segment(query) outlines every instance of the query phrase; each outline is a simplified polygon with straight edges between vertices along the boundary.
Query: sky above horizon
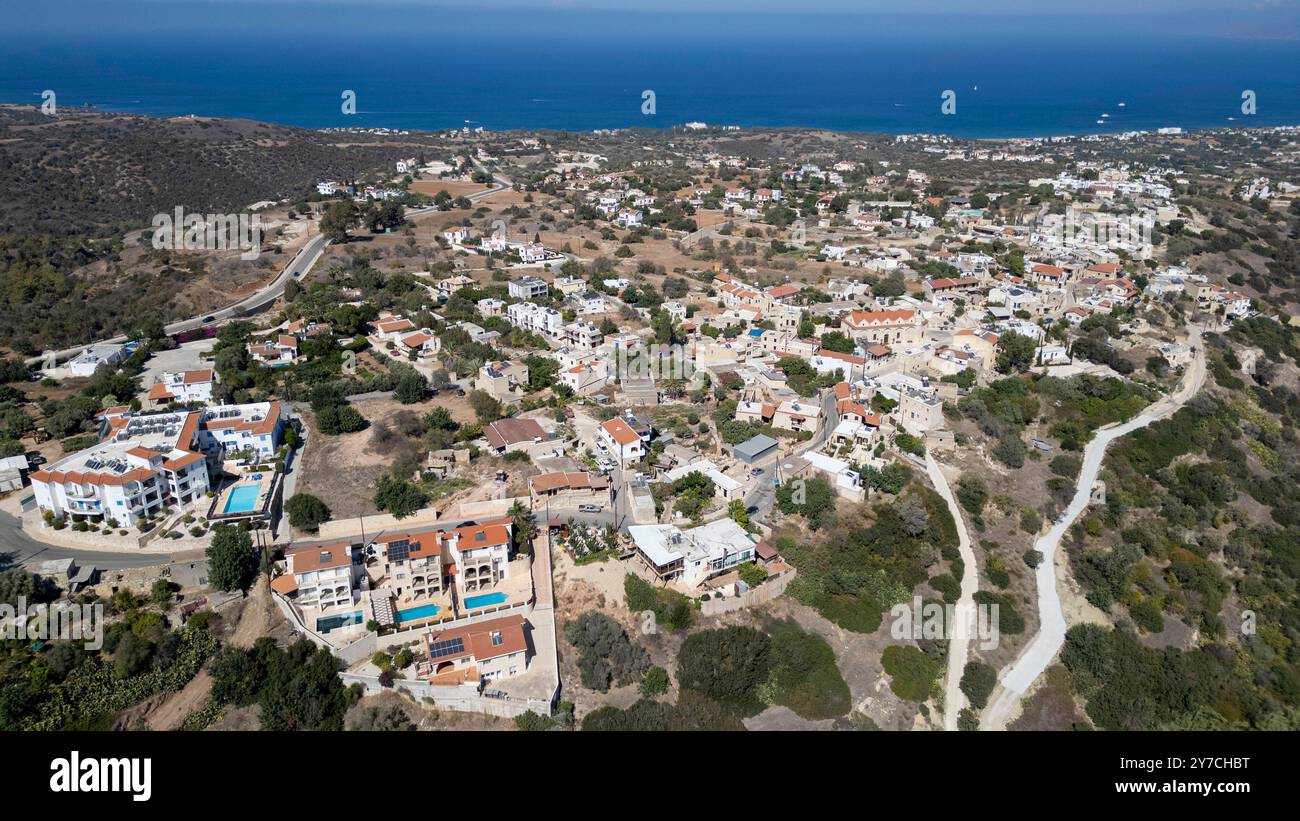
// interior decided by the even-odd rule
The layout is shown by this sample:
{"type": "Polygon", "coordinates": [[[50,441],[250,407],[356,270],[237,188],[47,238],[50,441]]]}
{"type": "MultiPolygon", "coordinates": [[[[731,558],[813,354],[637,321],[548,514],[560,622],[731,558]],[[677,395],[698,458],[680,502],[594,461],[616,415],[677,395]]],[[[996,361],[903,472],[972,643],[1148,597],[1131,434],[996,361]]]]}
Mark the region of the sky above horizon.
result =
{"type": "Polygon", "coordinates": [[[973,33],[1026,34],[1052,33],[1055,24],[1062,34],[1102,31],[1157,36],[1162,34],[1300,39],[1300,0],[978,0],[624,0],[189,0],[181,5],[171,0],[52,0],[15,3],[5,12],[11,36],[107,36],[124,34],[252,32],[293,34],[313,32],[400,33],[412,27],[444,26],[450,31],[507,30],[540,22],[597,33],[625,31],[630,20],[648,33],[697,27],[708,33],[843,37],[828,20],[840,17],[851,24],[873,18],[923,34],[928,21],[973,20],[973,33]]]}

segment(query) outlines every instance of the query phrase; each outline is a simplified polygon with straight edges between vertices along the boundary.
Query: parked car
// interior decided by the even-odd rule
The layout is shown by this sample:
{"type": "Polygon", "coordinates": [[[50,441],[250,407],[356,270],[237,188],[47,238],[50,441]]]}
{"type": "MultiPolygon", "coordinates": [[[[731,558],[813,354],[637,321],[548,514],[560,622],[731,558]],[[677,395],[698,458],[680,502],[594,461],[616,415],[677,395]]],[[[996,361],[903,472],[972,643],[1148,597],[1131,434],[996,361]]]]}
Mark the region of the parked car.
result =
{"type": "Polygon", "coordinates": [[[600,505],[584,504],[579,506],[579,512],[586,513],[597,513],[601,512],[603,508],[600,505]]]}
{"type": "Polygon", "coordinates": [[[210,323],[215,321],[215,315],[209,315],[204,317],[202,321],[204,323],[210,323]]]}

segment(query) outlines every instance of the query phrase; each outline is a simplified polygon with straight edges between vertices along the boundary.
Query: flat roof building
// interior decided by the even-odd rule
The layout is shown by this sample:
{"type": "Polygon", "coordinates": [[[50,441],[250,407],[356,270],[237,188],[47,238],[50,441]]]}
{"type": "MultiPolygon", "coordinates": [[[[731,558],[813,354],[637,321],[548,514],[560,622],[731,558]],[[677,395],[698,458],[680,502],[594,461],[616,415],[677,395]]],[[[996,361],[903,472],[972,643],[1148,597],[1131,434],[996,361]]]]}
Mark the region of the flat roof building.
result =
{"type": "Polygon", "coordinates": [[[759,434],[746,441],[733,446],[732,453],[734,457],[747,464],[753,464],[775,454],[779,445],[777,440],[764,434],[759,434]]]}

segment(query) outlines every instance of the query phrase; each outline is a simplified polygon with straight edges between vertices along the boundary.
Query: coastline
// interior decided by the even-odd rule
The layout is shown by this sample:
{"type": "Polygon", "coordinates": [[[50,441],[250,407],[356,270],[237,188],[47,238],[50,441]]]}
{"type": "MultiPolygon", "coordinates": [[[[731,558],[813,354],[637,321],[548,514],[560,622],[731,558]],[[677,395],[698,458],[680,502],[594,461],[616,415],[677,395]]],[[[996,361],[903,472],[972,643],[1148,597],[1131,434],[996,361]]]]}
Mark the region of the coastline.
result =
{"type": "MultiPolygon", "coordinates": [[[[708,129],[686,132],[698,136],[716,136],[741,133],[793,133],[824,132],[841,136],[894,138],[907,137],[990,143],[1021,141],[1102,139],[1118,139],[1127,135],[1188,137],[1194,135],[1238,131],[1300,130],[1300,118],[1293,122],[1250,124],[1238,122],[1228,125],[1192,127],[1170,124],[1159,128],[1180,129],[1177,133],[1160,134],[1155,128],[1103,130],[1093,132],[991,135],[974,136],[940,131],[904,131],[843,129],[820,125],[752,125],[729,123],[710,123],[708,129]]],[[[210,121],[244,121],[307,131],[349,133],[392,132],[392,136],[411,135],[437,135],[461,128],[460,124],[431,127],[371,124],[315,126],[232,114],[201,114],[190,112],[161,113],[103,107],[88,104],[72,107],[73,112],[109,116],[125,116],[164,120],[187,119],[210,121]]],[[[496,129],[483,126],[486,133],[499,136],[553,132],[576,136],[596,131],[669,133],[684,127],[686,122],[658,125],[611,126],[599,129],[558,128],[550,126],[511,127],[496,129]]],[[[0,109],[28,109],[39,113],[39,104],[22,101],[0,100],[0,109]]]]}

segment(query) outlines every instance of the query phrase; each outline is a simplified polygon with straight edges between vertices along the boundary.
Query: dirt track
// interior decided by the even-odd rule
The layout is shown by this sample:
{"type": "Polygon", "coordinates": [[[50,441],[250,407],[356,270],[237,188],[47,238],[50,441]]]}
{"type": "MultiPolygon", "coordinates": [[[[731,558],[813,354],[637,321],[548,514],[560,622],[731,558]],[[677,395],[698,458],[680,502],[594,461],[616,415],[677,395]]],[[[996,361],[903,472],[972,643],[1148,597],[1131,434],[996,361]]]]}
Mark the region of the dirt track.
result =
{"type": "MultiPolygon", "coordinates": [[[[200,671],[185,687],[173,694],[145,716],[145,723],[150,729],[163,731],[178,729],[187,716],[204,706],[208,699],[213,681],[206,671],[200,671]]],[[[239,621],[230,639],[230,644],[239,647],[251,647],[258,637],[268,634],[278,616],[275,612],[268,586],[263,576],[255,583],[244,604],[239,621]]]]}

